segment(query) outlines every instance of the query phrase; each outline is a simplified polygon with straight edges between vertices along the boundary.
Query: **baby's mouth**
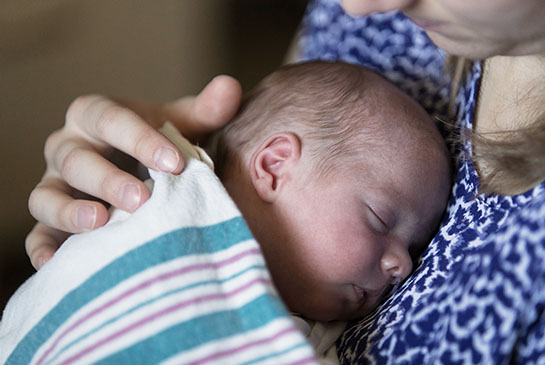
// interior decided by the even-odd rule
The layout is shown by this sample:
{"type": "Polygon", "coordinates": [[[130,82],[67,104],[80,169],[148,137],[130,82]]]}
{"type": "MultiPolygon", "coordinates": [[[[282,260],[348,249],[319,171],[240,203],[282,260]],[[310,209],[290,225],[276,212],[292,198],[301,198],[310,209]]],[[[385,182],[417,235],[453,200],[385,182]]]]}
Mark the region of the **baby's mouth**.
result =
{"type": "Polygon", "coordinates": [[[359,308],[362,308],[369,300],[378,302],[382,297],[390,295],[398,289],[399,283],[398,279],[394,285],[389,285],[389,284],[382,288],[373,290],[367,290],[355,284],[352,285],[354,294],[356,299],[356,302],[359,308]],[[390,288],[392,290],[386,290],[390,288]]]}
{"type": "Polygon", "coordinates": [[[352,285],[357,304],[360,308],[365,303],[367,296],[366,291],[362,288],[354,284],[352,285]]]}
{"type": "Polygon", "coordinates": [[[353,284],[353,290],[356,300],[357,304],[360,310],[365,306],[372,306],[376,302],[380,300],[384,294],[385,288],[378,289],[374,290],[370,290],[362,288],[357,285],[353,284]]]}

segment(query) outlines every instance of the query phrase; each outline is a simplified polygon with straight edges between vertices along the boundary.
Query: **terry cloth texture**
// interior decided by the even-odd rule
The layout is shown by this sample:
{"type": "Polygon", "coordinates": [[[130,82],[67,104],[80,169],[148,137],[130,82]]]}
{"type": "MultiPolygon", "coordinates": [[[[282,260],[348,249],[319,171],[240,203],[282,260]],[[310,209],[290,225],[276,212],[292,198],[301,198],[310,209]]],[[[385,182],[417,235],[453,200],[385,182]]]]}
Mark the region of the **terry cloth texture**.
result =
{"type": "Polygon", "coordinates": [[[273,286],[261,251],[236,207],[211,169],[200,160],[208,161],[207,157],[199,148],[194,148],[169,124],[162,131],[183,149],[186,168],[180,176],[150,171],[155,186],[151,198],[133,214],[117,211],[108,225],[94,231],[72,236],[46,265],[21,286],[6,306],[0,326],[0,363],[5,364],[153,364],[248,363],[293,364],[316,363],[312,348],[296,328],[273,286]]]}

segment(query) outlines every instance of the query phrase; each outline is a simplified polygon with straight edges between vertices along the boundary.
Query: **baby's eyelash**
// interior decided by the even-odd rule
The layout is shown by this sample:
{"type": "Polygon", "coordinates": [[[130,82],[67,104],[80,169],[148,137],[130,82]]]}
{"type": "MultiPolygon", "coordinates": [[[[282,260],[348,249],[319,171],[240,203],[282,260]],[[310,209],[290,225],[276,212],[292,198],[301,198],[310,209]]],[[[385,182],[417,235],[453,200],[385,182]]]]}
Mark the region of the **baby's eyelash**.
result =
{"type": "Polygon", "coordinates": [[[371,224],[373,229],[377,231],[378,233],[383,234],[387,233],[389,231],[389,227],[388,226],[374,210],[370,207],[368,207],[371,224]]]}

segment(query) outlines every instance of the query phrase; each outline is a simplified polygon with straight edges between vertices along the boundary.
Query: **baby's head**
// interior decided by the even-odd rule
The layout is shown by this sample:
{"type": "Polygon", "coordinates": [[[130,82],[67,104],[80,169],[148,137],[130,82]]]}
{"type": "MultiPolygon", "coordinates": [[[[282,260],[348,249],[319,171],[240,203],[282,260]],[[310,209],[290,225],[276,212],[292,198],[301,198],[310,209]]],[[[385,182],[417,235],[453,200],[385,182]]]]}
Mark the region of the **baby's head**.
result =
{"type": "Polygon", "coordinates": [[[356,318],[369,313],[383,298],[397,279],[404,280],[412,270],[413,261],[431,240],[445,209],[450,187],[450,171],[448,154],[442,138],[427,114],[420,106],[385,79],[363,67],[342,63],[314,62],[287,66],[265,78],[246,98],[238,115],[225,129],[220,138],[218,154],[218,174],[241,211],[262,249],[275,284],[289,309],[311,319],[326,320],[356,318]]]}

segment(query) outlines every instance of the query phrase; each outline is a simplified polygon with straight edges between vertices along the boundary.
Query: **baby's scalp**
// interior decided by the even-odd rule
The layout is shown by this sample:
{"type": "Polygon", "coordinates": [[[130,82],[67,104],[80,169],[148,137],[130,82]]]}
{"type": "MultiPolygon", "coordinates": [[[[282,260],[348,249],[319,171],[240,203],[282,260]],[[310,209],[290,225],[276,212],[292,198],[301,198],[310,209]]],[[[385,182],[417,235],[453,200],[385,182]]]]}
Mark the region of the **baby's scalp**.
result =
{"type": "Polygon", "coordinates": [[[401,277],[408,275],[411,252],[404,252],[409,247],[420,247],[429,241],[428,232],[436,227],[446,204],[449,188],[448,179],[448,155],[444,142],[427,113],[416,103],[387,80],[362,67],[340,63],[313,62],[287,66],[269,76],[248,94],[237,116],[220,136],[220,160],[218,173],[262,248],[278,291],[290,309],[314,319],[343,319],[361,315],[374,308],[388,282],[383,277],[391,274],[382,264],[381,249],[387,246],[393,248],[384,252],[386,262],[395,262],[401,277]],[[351,287],[355,283],[378,294],[363,307],[355,309],[351,287]],[[368,213],[371,207],[380,213],[381,219],[388,215],[387,236],[373,225],[368,213]],[[254,169],[262,168],[264,150],[275,168],[260,176],[254,169]],[[269,149],[277,138],[293,143],[282,143],[282,153],[276,154],[269,149]],[[287,144],[298,152],[291,157],[285,153],[287,144]],[[342,251],[351,254],[338,256],[336,260],[327,259],[342,251]],[[381,244],[386,239],[399,244],[381,244]]]}
{"type": "Polygon", "coordinates": [[[442,140],[429,116],[418,104],[383,77],[364,67],[341,62],[311,61],[284,66],[264,79],[246,95],[237,116],[221,132],[217,157],[218,175],[222,177],[225,167],[230,167],[249,160],[254,149],[274,133],[290,131],[301,137],[303,155],[311,160],[316,177],[323,177],[331,174],[336,166],[344,166],[348,168],[369,168],[368,162],[381,167],[385,162],[386,155],[369,152],[395,148],[389,141],[393,129],[419,138],[407,138],[407,143],[415,143],[423,141],[422,137],[429,138],[442,149],[442,140]]]}

